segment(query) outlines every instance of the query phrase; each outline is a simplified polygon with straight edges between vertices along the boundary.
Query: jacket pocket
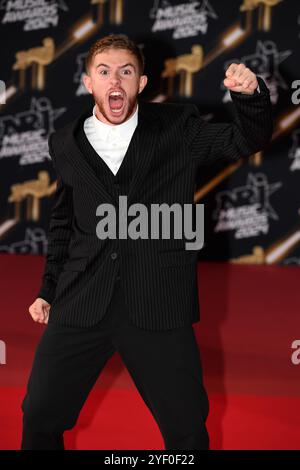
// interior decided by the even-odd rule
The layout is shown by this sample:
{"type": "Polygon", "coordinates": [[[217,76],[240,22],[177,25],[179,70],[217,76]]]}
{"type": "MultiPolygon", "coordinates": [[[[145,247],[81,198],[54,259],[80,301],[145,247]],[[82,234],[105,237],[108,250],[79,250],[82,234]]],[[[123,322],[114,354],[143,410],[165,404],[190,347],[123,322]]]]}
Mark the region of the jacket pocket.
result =
{"type": "Polygon", "coordinates": [[[192,264],[196,262],[197,260],[197,256],[198,252],[197,251],[187,250],[181,250],[179,251],[172,251],[160,252],[158,253],[160,266],[164,267],[171,266],[179,266],[192,264]]]}
{"type": "Polygon", "coordinates": [[[69,259],[64,263],[63,268],[64,270],[69,271],[82,271],[85,269],[88,259],[87,257],[83,257],[81,258],[77,258],[69,259]]]}

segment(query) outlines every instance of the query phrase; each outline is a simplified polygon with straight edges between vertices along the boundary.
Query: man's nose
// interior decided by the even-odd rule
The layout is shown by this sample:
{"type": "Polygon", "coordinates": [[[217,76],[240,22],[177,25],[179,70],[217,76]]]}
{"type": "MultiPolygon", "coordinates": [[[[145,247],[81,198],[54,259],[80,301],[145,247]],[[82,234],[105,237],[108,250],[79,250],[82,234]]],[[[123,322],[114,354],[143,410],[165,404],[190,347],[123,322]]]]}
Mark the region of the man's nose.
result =
{"type": "Polygon", "coordinates": [[[121,82],[120,78],[120,74],[119,76],[118,72],[116,72],[112,74],[111,77],[111,81],[113,84],[117,84],[121,82]]]}

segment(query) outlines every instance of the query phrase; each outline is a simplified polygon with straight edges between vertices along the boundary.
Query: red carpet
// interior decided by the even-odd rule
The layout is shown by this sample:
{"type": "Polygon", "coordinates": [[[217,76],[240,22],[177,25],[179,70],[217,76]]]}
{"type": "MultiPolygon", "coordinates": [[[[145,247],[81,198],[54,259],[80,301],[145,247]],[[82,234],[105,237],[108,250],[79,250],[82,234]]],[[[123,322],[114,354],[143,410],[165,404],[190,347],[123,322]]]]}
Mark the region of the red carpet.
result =
{"type": "MultiPolygon", "coordinates": [[[[206,385],[210,398],[210,412],[208,423],[212,449],[300,449],[300,384],[299,377],[300,365],[294,365],[291,360],[291,343],[300,336],[299,269],[294,267],[244,266],[211,263],[204,263],[199,266],[199,293],[201,304],[201,322],[194,325],[201,352],[206,385]]],[[[0,449],[18,449],[20,444],[21,422],[22,417],[20,408],[36,344],[44,327],[33,322],[27,311],[37,291],[43,266],[43,257],[0,254],[2,296],[0,300],[1,322],[0,339],[6,343],[6,364],[0,365],[0,449]]],[[[66,448],[73,449],[163,449],[163,442],[158,427],[141,399],[117,353],[109,362],[86,403],[75,429],[65,434],[66,448]]]]}

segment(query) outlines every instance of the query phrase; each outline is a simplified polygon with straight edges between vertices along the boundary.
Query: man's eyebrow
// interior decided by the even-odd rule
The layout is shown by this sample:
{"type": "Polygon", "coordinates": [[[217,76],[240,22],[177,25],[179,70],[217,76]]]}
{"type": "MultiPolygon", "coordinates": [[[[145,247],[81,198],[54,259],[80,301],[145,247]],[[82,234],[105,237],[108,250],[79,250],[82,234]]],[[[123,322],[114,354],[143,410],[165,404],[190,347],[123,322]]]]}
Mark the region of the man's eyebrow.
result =
{"type": "MultiPolygon", "coordinates": [[[[133,67],[135,70],[135,68],[134,64],[130,63],[126,63],[126,64],[120,66],[117,68],[123,68],[129,66],[133,67]]],[[[103,66],[107,68],[110,68],[109,65],[102,63],[99,64],[95,67],[97,68],[101,66],[103,66]]]]}

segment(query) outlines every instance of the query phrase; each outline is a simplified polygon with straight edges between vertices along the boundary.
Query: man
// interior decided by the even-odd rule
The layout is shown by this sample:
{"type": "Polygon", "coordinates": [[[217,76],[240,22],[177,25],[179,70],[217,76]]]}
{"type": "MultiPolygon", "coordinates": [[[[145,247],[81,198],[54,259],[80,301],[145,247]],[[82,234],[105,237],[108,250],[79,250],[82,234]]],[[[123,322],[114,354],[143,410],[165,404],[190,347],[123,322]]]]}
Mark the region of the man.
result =
{"type": "Polygon", "coordinates": [[[57,188],[50,222],[47,260],[41,288],[29,311],[34,320],[47,325],[37,349],[26,395],[23,401],[23,426],[22,449],[64,449],[63,432],[73,427],[86,398],[106,363],[115,351],[119,352],[141,395],[156,421],[162,434],[166,449],[209,449],[209,438],[205,424],[208,413],[208,400],[203,382],[200,358],[192,324],[199,320],[197,281],[197,251],[186,250],[183,237],[98,237],[97,226],[103,203],[112,206],[120,216],[119,196],[127,196],[128,207],[141,202],[148,208],[154,204],[192,204],[196,171],[199,167],[221,159],[231,162],[259,151],[268,143],[272,130],[271,108],[268,90],[264,82],[242,64],[230,64],[223,84],[230,90],[237,115],[232,123],[218,124],[208,123],[201,119],[196,105],[146,103],[137,98],[148,82],[144,72],[144,59],[138,47],[124,35],[109,35],[93,44],[87,57],[84,84],[95,100],[95,106],[70,124],[52,134],[49,140],[49,150],[57,172],[57,188]]]}

